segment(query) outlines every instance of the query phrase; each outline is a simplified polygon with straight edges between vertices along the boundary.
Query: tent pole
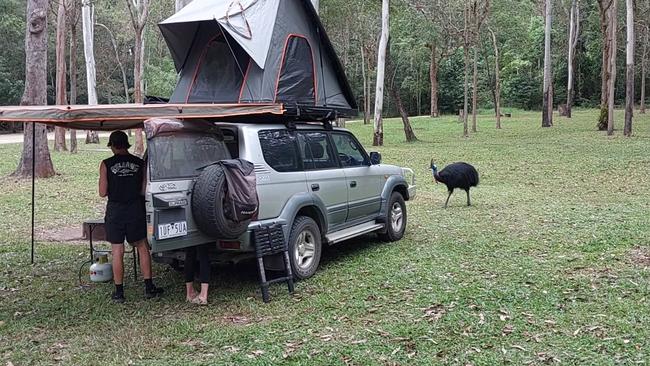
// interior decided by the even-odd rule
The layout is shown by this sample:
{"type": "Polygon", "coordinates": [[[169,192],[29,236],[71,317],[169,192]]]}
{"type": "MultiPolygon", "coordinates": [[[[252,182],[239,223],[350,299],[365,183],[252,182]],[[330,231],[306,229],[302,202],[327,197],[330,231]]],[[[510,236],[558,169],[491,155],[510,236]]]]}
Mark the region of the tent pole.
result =
{"type": "Polygon", "coordinates": [[[32,122],[32,173],[31,202],[31,264],[34,264],[35,240],[35,160],[36,158],[35,154],[36,148],[35,150],[36,132],[35,134],[36,124],[32,122]]]}

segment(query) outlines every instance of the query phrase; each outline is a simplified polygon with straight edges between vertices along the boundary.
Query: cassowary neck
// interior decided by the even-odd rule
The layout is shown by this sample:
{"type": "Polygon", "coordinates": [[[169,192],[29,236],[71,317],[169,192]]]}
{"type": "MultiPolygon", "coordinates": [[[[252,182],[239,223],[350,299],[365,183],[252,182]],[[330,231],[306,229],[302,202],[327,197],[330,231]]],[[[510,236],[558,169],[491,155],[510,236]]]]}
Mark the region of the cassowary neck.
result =
{"type": "Polygon", "coordinates": [[[439,182],[444,183],[443,179],[442,178],[437,171],[436,173],[435,171],[434,175],[434,179],[439,182]]]}

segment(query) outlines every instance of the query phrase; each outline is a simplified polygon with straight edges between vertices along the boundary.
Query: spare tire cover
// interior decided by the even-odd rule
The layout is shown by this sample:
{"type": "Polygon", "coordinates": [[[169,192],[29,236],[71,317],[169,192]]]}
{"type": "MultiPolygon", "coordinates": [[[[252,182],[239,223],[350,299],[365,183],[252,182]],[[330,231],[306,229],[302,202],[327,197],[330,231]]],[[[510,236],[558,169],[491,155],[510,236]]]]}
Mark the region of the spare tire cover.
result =
{"type": "Polygon", "coordinates": [[[194,220],[200,230],[205,234],[213,238],[233,239],[237,238],[243,234],[247,230],[250,220],[237,223],[228,219],[224,216],[224,201],[227,183],[223,166],[219,164],[215,164],[205,168],[196,180],[194,185],[191,203],[194,220]]]}

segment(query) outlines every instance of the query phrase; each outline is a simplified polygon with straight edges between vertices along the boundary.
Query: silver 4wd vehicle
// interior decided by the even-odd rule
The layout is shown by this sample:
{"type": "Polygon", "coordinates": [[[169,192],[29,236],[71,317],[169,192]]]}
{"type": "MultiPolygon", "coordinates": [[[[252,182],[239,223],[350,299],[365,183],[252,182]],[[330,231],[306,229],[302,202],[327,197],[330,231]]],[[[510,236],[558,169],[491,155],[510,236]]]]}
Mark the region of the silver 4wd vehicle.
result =
{"type": "Polygon", "coordinates": [[[250,232],[260,226],[281,225],[288,243],[293,273],[299,279],[310,277],[317,270],[323,247],[365,234],[376,233],[384,240],[397,241],[403,237],[407,223],[407,201],[415,196],[415,179],[412,169],[383,164],[379,153],[368,154],[352,133],[344,129],[316,124],[212,123],[210,128],[179,129],[148,136],[148,168],[147,211],[148,233],[155,261],[182,267],[184,256],[182,248],[195,245],[214,242],[213,261],[234,262],[255,256],[250,232]],[[226,233],[233,224],[214,217],[197,217],[221,208],[218,194],[205,194],[213,188],[198,185],[212,184],[223,176],[202,177],[202,168],[215,162],[232,158],[242,158],[254,163],[259,201],[258,216],[247,224],[243,235],[233,238],[216,237],[212,230],[200,230],[200,223],[221,226],[226,233]]]}

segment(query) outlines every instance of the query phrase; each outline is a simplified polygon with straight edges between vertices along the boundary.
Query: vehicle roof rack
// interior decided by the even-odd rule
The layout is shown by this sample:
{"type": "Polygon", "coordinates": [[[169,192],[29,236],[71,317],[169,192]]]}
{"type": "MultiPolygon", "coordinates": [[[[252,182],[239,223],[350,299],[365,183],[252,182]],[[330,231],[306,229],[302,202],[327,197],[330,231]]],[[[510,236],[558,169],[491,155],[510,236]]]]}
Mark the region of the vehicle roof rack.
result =
{"type": "Polygon", "coordinates": [[[295,120],[291,121],[286,121],[285,124],[288,129],[297,129],[297,125],[321,125],[323,126],[325,130],[333,130],[333,126],[331,122],[332,121],[327,120],[321,121],[298,121],[295,120]]]}

